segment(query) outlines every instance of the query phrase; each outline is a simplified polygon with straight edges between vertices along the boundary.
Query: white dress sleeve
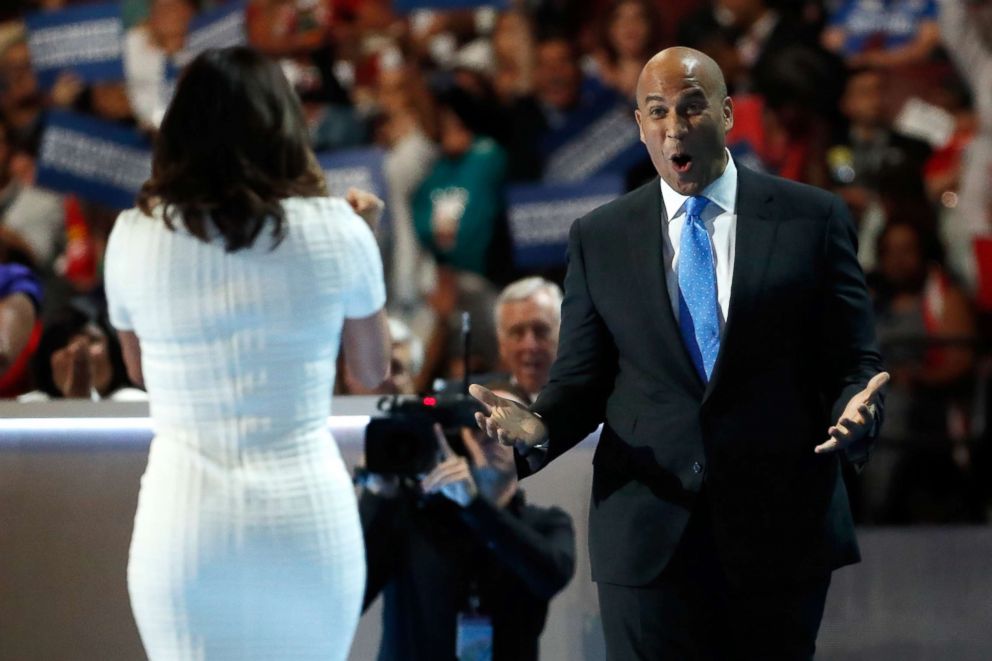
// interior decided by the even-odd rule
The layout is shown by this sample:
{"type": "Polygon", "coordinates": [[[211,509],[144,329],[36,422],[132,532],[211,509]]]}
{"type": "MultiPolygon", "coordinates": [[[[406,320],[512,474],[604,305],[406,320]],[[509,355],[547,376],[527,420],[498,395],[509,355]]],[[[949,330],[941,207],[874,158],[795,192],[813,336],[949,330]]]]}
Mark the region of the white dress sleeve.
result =
{"type": "Polygon", "coordinates": [[[125,275],[129,252],[134,253],[134,246],[127,246],[131,235],[129,218],[134,211],[125,211],[120,214],[110,234],[104,256],[104,285],[107,302],[109,319],[114,328],[120,331],[129,331],[133,329],[130,313],[125,300],[126,286],[126,279],[125,275]]]}
{"type": "Polygon", "coordinates": [[[369,316],[384,307],[386,298],[382,260],[378,245],[371,230],[357,215],[353,214],[348,220],[351,230],[348,234],[349,245],[345,253],[346,257],[347,281],[350,283],[344,294],[344,313],[346,318],[360,318],[369,316]]]}

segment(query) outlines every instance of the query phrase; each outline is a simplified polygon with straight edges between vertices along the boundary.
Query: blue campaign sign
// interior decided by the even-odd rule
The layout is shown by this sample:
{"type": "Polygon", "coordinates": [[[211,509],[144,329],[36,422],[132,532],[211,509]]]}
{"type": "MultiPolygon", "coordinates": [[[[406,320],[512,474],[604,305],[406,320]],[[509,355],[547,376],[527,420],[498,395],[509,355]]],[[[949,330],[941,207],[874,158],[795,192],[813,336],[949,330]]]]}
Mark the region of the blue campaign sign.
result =
{"type": "Polygon", "coordinates": [[[151,146],[147,138],[136,131],[115,124],[69,112],[51,111],[48,116],[39,154],[37,180],[39,186],[66,193],[74,193],[85,199],[121,209],[133,206],[136,195],[142,185],[151,176],[151,146]]]}
{"type": "Polygon", "coordinates": [[[727,148],[736,163],[742,164],[751,169],[761,172],[768,172],[765,164],[748,139],[727,142],[727,148]]]}
{"type": "MultiPolygon", "coordinates": [[[[383,200],[387,199],[386,183],[383,169],[385,154],[384,150],[375,147],[336,151],[318,155],[318,161],[325,174],[329,191],[332,196],[343,197],[349,188],[353,187],[371,192],[383,200]]],[[[389,209],[387,205],[382,222],[384,226],[388,223],[389,209]]]]}
{"type": "Polygon", "coordinates": [[[565,263],[569,230],[575,220],[596,208],[611,201],[623,193],[624,179],[618,175],[605,175],[577,183],[563,184],[533,184],[510,186],[507,191],[509,227],[513,246],[514,264],[521,269],[538,269],[559,266],[565,263]]]}
{"type": "Polygon", "coordinates": [[[548,183],[562,183],[577,182],[608,173],[623,173],[647,157],[646,151],[640,142],[639,133],[631,103],[612,90],[591,79],[585,79],[583,86],[579,108],[571,113],[563,126],[546,136],[541,146],[546,156],[543,180],[548,183]]]}
{"type": "Polygon", "coordinates": [[[410,12],[416,10],[448,10],[487,7],[492,7],[498,9],[505,9],[509,7],[509,0],[397,0],[393,0],[393,9],[398,12],[410,12]]]}
{"type": "Polygon", "coordinates": [[[177,57],[180,66],[187,64],[200,53],[211,48],[223,48],[247,44],[244,0],[238,0],[200,13],[192,20],[184,49],[177,57]]]}
{"type": "Polygon", "coordinates": [[[121,11],[119,3],[86,5],[50,12],[36,13],[27,17],[28,41],[32,64],[43,88],[50,88],[61,71],[71,71],[86,82],[119,81],[124,79],[122,52],[123,48],[124,30],[121,11]]]}

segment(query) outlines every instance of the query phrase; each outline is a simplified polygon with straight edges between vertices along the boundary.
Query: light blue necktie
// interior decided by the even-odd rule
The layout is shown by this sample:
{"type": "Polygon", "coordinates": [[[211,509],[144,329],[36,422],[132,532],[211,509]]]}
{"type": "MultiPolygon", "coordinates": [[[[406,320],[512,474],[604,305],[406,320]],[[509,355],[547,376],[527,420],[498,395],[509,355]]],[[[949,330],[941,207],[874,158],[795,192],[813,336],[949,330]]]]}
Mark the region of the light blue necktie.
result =
{"type": "Polygon", "coordinates": [[[695,366],[704,382],[710,379],[720,346],[719,314],[714,256],[709,236],[700,214],[710,200],[701,196],[692,196],[685,201],[686,219],[681,233],[678,269],[679,297],[679,326],[685,343],[695,366]]]}

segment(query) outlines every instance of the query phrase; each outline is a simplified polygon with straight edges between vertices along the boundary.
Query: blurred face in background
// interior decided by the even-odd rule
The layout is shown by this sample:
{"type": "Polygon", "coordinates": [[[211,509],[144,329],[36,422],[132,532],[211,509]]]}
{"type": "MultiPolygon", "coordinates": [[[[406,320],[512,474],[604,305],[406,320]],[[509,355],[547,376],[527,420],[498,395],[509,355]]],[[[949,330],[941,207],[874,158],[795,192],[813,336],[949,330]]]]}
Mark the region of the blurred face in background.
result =
{"type": "Polygon", "coordinates": [[[184,45],[190,22],[194,15],[195,11],[194,5],[188,0],[153,0],[149,10],[148,26],[156,43],[169,54],[178,52],[184,45]]]}
{"type": "Polygon", "coordinates": [[[511,102],[515,97],[526,95],[531,91],[533,82],[532,77],[535,57],[533,31],[531,24],[524,14],[514,11],[502,13],[496,22],[492,36],[493,57],[495,62],[495,70],[493,74],[493,83],[497,96],[504,102],[511,102]]]}
{"type": "Polygon", "coordinates": [[[634,1],[630,1],[619,4],[612,14],[608,33],[610,41],[620,58],[638,58],[646,55],[645,51],[649,34],[648,19],[640,2],[634,1]]]}
{"type": "Polygon", "coordinates": [[[404,66],[381,69],[376,84],[376,103],[383,119],[379,137],[388,145],[392,145],[408,134],[418,129],[429,135],[435,135],[437,120],[433,98],[427,90],[420,72],[414,67],[404,66]]]}
{"type": "Polygon", "coordinates": [[[18,182],[21,186],[30,186],[35,183],[36,175],[36,165],[35,158],[30,154],[24,151],[16,151],[12,150],[9,163],[9,171],[11,178],[18,182]]]}
{"type": "Polygon", "coordinates": [[[412,347],[410,342],[393,343],[392,347],[390,380],[395,392],[402,394],[415,394],[416,390],[414,380],[416,376],[413,370],[413,362],[412,347]]]}
{"type": "Polygon", "coordinates": [[[492,34],[492,44],[494,56],[497,60],[501,58],[514,59],[520,55],[522,50],[527,50],[533,47],[533,39],[531,26],[525,15],[519,12],[511,11],[499,15],[492,34]]]}
{"type": "Polygon", "coordinates": [[[576,59],[572,46],[566,40],[549,40],[538,45],[534,78],[535,92],[540,101],[558,110],[566,110],[572,107],[578,100],[581,83],[581,70],[576,59]]]}
{"type": "Polygon", "coordinates": [[[748,27],[755,21],[762,16],[765,11],[766,7],[764,0],[720,0],[716,3],[718,14],[722,14],[728,18],[732,26],[744,29],[748,27]]]}
{"type": "Polygon", "coordinates": [[[377,97],[378,104],[381,110],[388,115],[401,114],[409,110],[410,105],[405,82],[405,69],[401,67],[382,70],[378,78],[377,97]]]}
{"type": "Polygon", "coordinates": [[[41,96],[36,77],[30,63],[30,55],[27,42],[18,42],[8,47],[0,56],[0,105],[6,109],[21,109],[33,107],[41,102],[41,96]]]}
{"type": "Polygon", "coordinates": [[[125,85],[121,83],[102,82],[93,84],[90,89],[92,110],[95,114],[104,119],[115,121],[121,121],[129,119],[133,116],[125,85]]]}
{"type": "Polygon", "coordinates": [[[356,379],[348,368],[346,363],[342,362],[341,376],[347,393],[354,395],[393,394],[416,394],[413,354],[411,343],[407,342],[393,342],[391,352],[390,375],[383,384],[375,388],[367,388],[356,379]]]}
{"type": "Polygon", "coordinates": [[[911,227],[903,225],[893,225],[885,229],[878,246],[878,262],[879,272],[891,286],[901,291],[918,291],[922,288],[926,275],[926,268],[919,234],[911,227]]]}
{"type": "Polygon", "coordinates": [[[884,123],[883,78],[878,72],[866,71],[853,75],[848,81],[841,102],[841,108],[844,114],[853,124],[870,127],[880,126],[884,123]]]}
{"type": "Polygon", "coordinates": [[[109,347],[106,335],[95,324],[89,324],[71,338],[68,344],[52,353],[50,357],[53,381],[65,397],[87,397],[91,388],[105,395],[112,381],[113,371],[109,355],[109,347]]]}
{"type": "Polygon", "coordinates": [[[455,112],[448,108],[442,108],[439,115],[440,143],[442,151],[446,156],[454,158],[460,156],[468,151],[474,138],[473,134],[464,124],[455,112]]]}
{"type": "Polygon", "coordinates": [[[559,317],[555,302],[547,292],[540,291],[526,299],[517,301],[507,301],[500,307],[498,322],[498,338],[500,358],[520,386],[528,393],[537,393],[547,384],[551,366],[558,351],[559,317]]]}

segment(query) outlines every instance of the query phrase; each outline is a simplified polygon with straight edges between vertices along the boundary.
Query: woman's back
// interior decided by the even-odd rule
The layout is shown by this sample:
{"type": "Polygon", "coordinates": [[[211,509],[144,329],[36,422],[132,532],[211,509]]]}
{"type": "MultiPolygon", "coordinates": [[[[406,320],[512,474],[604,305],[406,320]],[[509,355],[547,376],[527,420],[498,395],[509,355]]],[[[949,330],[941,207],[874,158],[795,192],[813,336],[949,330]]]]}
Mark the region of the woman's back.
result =
{"type": "Polygon", "coordinates": [[[285,200],[287,236],[274,250],[265,230],[252,247],[227,253],[219,239],[205,244],[178,225],[175,231],[168,229],[160,217],[148,218],[136,210],[123,213],[109,241],[106,278],[116,327],[133,329],[141,340],[143,374],[152,404],[152,415],[158,434],[180,433],[198,438],[207,453],[218,444],[237,442],[243,449],[281,443],[291,435],[322,430],[326,426],[343,318],[366,316],[376,311],[383,302],[377,249],[369,228],[341,199],[313,197],[285,200]]]}
{"type": "Polygon", "coordinates": [[[136,622],[148,657],[154,660],[251,659],[345,659],[357,624],[365,581],[364,551],[352,481],[326,426],[338,348],[343,333],[349,365],[367,381],[384,378],[389,361],[381,261],[370,227],[381,211],[381,201],[362,191],[349,191],[348,202],[327,198],[325,177],[312,152],[301,105],[278,64],[248,48],[206,49],[184,68],[154,143],[152,175],[137,194],[137,209],[122,214],[112,232],[105,257],[105,284],[111,320],[119,333],[128,375],[147,386],[155,435],[141,484],[128,564],[128,586],[136,622]]]}
{"type": "Polygon", "coordinates": [[[365,576],[362,540],[352,484],[326,426],[343,319],[369,316],[381,308],[385,297],[378,248],[368,227],[343,200],[313,197],[284,201],[286,235],[274,250],[265,229],[252,246],[227,253],[221,237],[202,242],[179,224],[169,230],[156,209],[152,219],[135,210],[122,214],[111,235],[106,258],[106,283],[112,321],[119,330],[132,331],[140,341],[142,370],[156,433],[142,480],[128,567],[128,584],[136,621],[150,659],[200,659],[345,658],[357,622],[365,576]]]}

